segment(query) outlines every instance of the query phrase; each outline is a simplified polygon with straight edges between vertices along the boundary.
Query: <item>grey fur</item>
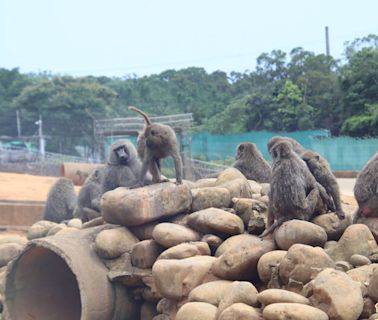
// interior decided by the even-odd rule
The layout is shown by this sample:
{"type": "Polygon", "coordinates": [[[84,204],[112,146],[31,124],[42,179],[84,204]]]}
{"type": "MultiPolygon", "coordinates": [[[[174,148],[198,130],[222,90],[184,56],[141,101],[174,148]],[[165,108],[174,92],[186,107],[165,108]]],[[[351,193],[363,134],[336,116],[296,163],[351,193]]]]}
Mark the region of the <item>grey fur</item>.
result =
{"type": "Polygon", "coordinates": [[[73,216],[80,219],[84,222],[88,221],[101,216],[100,200],[102,193],[102,181],[104,174],[104,168],[95,168],[86,179],[84,183],[79,192],[78,198],[77,205],[74,211],[73,216]]]}
{"type": "Polygon", "coordinates": [[[169,156],[172,157],[174,162],[176,175],[176,184],[181,184],[182,182],[183,169],[182,160],[178,150],[176,135],[173,129],[169,126],[157,123],[152,123],[146,113],[135,107],[129,107],[129,109],[142,115],[145,120],[145,127],[143,132],[138,136],[138,153],[142,161],[142,167],[138,183],[140,186],[144,186],[144,179],[148,170],[149,170],[152,175],[154,184],[165,180],[161,180],[160,164],[160,160],[169,156]]]}
{"type": "Polygon", "coordinates": [[[327,193],[332,199],[334,204],[328,209],[335,211],[337,215],[340,219],[345,219],[345,214],[342,209],[341,202],[339,186],[336,179],[331,170],[329,164],[326,159],[319,154],[315,152],[310,150],[306,150],[301,154],[301,158],[305,161],[310,171],[320,185],[323,186],[327,193]]]}
{"type": "Polygon", "coordinates": [[[316,181],[305,164],[293,150],[289,141],[279,141],[273,145],[270,149],[273,160],[272,171],[272,177],[270,185],[269,199],[268,224],[267,228],[260,237],[263,237],[274,231],[276,227],[280,226],[283,222],[291,219],[310,220],[315,213],[319,198],[319,191],[316,181]]]}
{"type": "Polygon", "coordinates": [[[290,143],[293,149],[293,151],[299,155],[305,151],[306,150],[299,142],[294,139],[289,137],[279,136],[274,136],[269,140],[267,145],[268,147],[268,152],[271,153],[271,148],[278,142],[286,141],[290,143]]]}
{"type": "Polygon", "coordinates": [[[268,162],[264,158],[254,143],[247,142],[243,142],[238,145],[237,150],[236,160],[232,167],[236,168],[242,172],[245,177],[250,180],[254,180],[260,183],[269,183],[271,178],[272,172],[271,168],[268,162]]]}
{"type": "Polygon", "coordinates": [[[104,175],[102,181],[102,193],[112,190],[118,187],[131,187],[135,185],[138,181],[141,172],[142,166],[141,161],[139,160],[135,146],[128,140],[124,139],[125,140],[117,140],[110,146],[108,158],[108,162],[104,169],[104,175]],[[121,160],[117,154],[116,150],[123,147],[127,155],[127,158],[123,164],[121,160]]]}
{"type": "Polygon", "coordinates": [[[354,188],[354,195],[359,207],[356,219],[362,214],[366,217],[372,217],[370,216],[378,217],[378,151],[365,165],[359,173],[357,177],[356,182],[354,188]]]}
{"type": "Polygon", "coordinates": [[[73,212],[77,202],[77,197],[75,192],[73,183],[69,178],[61,177],[53,184],[49,191],[46,202],[45,209],[43,215],[43,219],[59,223],[65,220],[73,218],[73,212]]]}

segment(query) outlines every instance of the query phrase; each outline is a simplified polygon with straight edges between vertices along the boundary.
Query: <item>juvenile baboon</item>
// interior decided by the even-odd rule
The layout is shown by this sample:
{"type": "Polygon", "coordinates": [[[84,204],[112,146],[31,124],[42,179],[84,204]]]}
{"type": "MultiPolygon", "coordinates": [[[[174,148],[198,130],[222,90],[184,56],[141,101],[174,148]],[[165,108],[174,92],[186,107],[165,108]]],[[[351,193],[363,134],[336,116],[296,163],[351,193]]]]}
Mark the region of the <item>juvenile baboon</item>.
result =
{"type": "Polygon", "coordinates": [[[141,173],[142,165],[137,155],[136,147],[127,139],[118,140],[111,144],[108,156],[108,162],[104,169],[102,181],[102,193],[112,190],[119,187],[132,187],[137,183],[141,173]]]}
{"type": "Polygon", "coordinates": [[[357,177],[356,182],[354,188],[354,195],[357,201],[359,207],[357,213],[356,220],[359,216],[370,217],[378,217],[378,151],[365,165],[360,172],[357,177]]]}
{"type": "Polygon", "coordinates": [[[292,147],[293,151],[299,155],[305,151],[305,149],[299,142],[294,139],[289,137],[279,136],[274,136],[269,140],[267,145],[268,149],[268,152],[271,153],[271,148],[278,142],[286,141],[290,143],[292,147]]]}
{"type": "Polygon", "coordinates": [[[73,212],[77,202],[77,197],[74,188],[73,182],[69,178],[62,177],[57,180],[52,186],[49,191],[47,198],[44,212],[43,219],[59,223],[65,220],[73,218],[73,212]]]}
{"type": "Polygon", "coordinates": [[[237,149],[236,160],[232,167],[236,168],[242,172],[245,177],[250,180],[254,180],[260,183],[269,183],[271,178],[272,171],[270,166],[268,162],[264,158],[254,143],[247,142],[243,142],[238,145],[237,149]]]}
{"type": "Polygon", "coordinates": [[[160,165],[160,159],[170,156],[172,157],[174,162],[176,175],[176,184],[182,184],[182,160],[178,150],[177,139],[174,130],[169,126],[157,123],[152,123],[146,113],[135,107],[129,107],[129,109],[142,115],[145,121],[145,128],[138,138],[138,153],[142,161],[142,169],[139,178],[138,184],[143,187],[144,183],[144,179],[148,169],[152,175],[154,184],[163,181],[161,178],[160,165]]]}
{"type": "Polygon", "coordinates": [[[292,219],[309,220],[314,214],[319,198],[319,192],[316,181],[305,164],[293,150],[289,141],[279,141],[271,147],[271,155],[273,160],[272,169],[272,175],[269,194],[268,223],[267,228],[259,237],[263,237],[274,231],[275,228],[279,226],[285,221],[292,219]]]}
{"type": "Polygon", "coordinates": [[[316,181],[324,187],[327,193],[333,201],[333,205],[331,201],[330,209],[336,212],[337,216],[341,219],[345,219],[345,214],[342,209],[341,203],[339,186],[336,179],[331,170],[329,164],[326,159],[321,156],[317,153],[310,150],[306,150],[301,154],[301,158],[304,160],[313,176],[315,177],[316,181]]]}
{"type": "Polygon", "coordinates": [[[81,219],[84,223],[100,216],[101,215],[100,200],[102,193],[102,180],[104,173],[104,168],[95,168],[86,179],[84,183],[79,192],[78,196],[77,205],[73,213],[73,217],[81,219]]]}

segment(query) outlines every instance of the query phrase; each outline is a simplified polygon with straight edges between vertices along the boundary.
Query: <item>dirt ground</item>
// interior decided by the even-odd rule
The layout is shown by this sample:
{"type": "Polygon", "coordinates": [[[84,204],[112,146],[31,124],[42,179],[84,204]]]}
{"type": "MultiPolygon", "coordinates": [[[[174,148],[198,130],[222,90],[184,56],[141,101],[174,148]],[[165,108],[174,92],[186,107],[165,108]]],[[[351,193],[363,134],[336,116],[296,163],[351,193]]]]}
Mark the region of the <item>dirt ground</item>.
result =
{"type": "MultiPolygon", "coordinates": [[[[58,178],[57,177],[35,176],[27,174],[10,173],[0,172],[0,200],[25,201],[45,201],[49,190],[53,184],[58,178]]],[[[76,191],[79,191],[80,187],[75,187],[76,191]]]]}

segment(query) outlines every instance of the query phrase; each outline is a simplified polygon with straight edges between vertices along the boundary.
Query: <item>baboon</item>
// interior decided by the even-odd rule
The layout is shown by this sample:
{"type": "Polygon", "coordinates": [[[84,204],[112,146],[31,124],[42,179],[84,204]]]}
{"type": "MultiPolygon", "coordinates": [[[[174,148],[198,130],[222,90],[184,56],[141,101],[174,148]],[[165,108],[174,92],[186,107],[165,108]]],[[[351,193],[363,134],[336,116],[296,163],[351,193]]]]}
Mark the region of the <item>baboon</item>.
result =
{"type": "Polygon", "coordinates": [[[54,183],[49,191],[43,215],[43,219],[59,223],[65,220],[73,219],[73,212],[77,202],[77,196],[75,192],[73,183],[69,178],[61,177],[54,183]]]}
{"type": "Polygon", "coordinates": [[[254,180],[260,183],[269,183],[271,178],[272,171],[270,166],[268,162],[264,159],[260,151],[259,151],[254,143],[246,142],[242,142],[237,146],[236,162],[232,166],[242,172],[245,177],[250,180],[254,180]]]}
{"type": "Polygon", "coordinates": [[[100,216],[101,215],[100,200],[102,193],[102,180],[104,173],[104,168],[95,168],[86,179],[84,183],[79,192],[78,196],[77,205],[73,213],[73,217],[81,219],[84,223],[100,216]]]}
{"type": "Polygon", "coordinates": [[[122,140],[118,140],[111,144],[108,156],[108,162],[104,169],[102,181],[102,193],[112,190],[118,187],[131,187],[138,183],[142,168],[141,160],[139,160],[135,146],[127,138],[122,140]]]}
{"type": "Polygon", "coordinates": [[[267,228],[260,236],[261,238],[273,232],[275,228],[279,226],[284,222],[291,219],[310,220],[314,214],[319,198],[319,191],[316,181],[305,164],[293,150],[291,143],[287,141],[279,141],[271,147],[271,155],[273,159],[272,172],[269,195],[268,223],[267,228]]]}
{"type": "Polygon", "coordinates": [[[142,115],[145,121],[145,126],[143,132],[139,135],[137,144],[138,146],[138,153],[142,161],[142,169],[139,177],[138,186],[144,186],[144,179],[148,169],[152,175],[154,184],[167,180],[161,180],[160,163],[160,159],[170,156],[173,158],[175,167],[176,177],[176,184],[182,184],[182,160],[178,150],[177,139],[174,130],[169,126],[157,123],[152,123],[146,113],[137,108],[130,106],[129,109],[142,115]]]}
{"type": "Polygon", "coordinates": [[[301,158],[304,160],[313,176],[314,176],[317,182],[324,187],[327,193],[332,200],[328,205],[329,209],[336,212],[337,216],[341,219],[345,219],[345,214],[343,211],[341,204],[340,193],[339,186],[336,179],[331,170],[329,164],[326,159],[321,156],[317,153],[310,150],[306,150],[301,154],[301,158]]]}
{"type": "Polygon", "coordinates": [[[279,136],[274,136],[269,140],[267,145],[268,147],[268,152],[271,153],[271,148],[278,142],[286,141],[290,143],[292,147],[293,151],[299,155],[305,151],[306,150],[299,142],[294,139],[289,137],[279,136]]]}
{"type": "Polygon", "coordinates": [[[354,188],[354,195],[359,207],[356,215],[355,220],[360,216],[369,217],[378,217],[378,151],[365,165],[362,169],[357,176],[356,182],[354,188]]]}

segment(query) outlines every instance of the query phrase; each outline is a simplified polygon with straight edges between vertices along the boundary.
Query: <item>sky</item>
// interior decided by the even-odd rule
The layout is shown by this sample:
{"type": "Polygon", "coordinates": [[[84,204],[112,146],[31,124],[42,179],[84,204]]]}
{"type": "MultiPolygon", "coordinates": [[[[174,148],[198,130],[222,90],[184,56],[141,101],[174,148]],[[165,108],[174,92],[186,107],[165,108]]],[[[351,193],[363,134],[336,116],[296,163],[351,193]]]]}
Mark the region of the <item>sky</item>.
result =
{"type": "Polygon", "coordinates": [[[190,67],[204,67],[208,73],[218,70],[243,72],[255,69],[257,57],[262,53],[278,49],[288,52],[295,47],[302,47],[317,54],[325,53],[325,26],[329,27],[331,56],[341,60],[345,42],[372,34],[378,34],[378,24],[377,20],[378,4],[377,0],[232,0],[0,0],[0,68],[10,69],[18,67],[22,73],[37,72],[50,72],[54,74],[81,76],[91,75],[98,76],[121,77],[134,74],[140,76],[159,73],[168,69],[180,69],[190,67]]]}

